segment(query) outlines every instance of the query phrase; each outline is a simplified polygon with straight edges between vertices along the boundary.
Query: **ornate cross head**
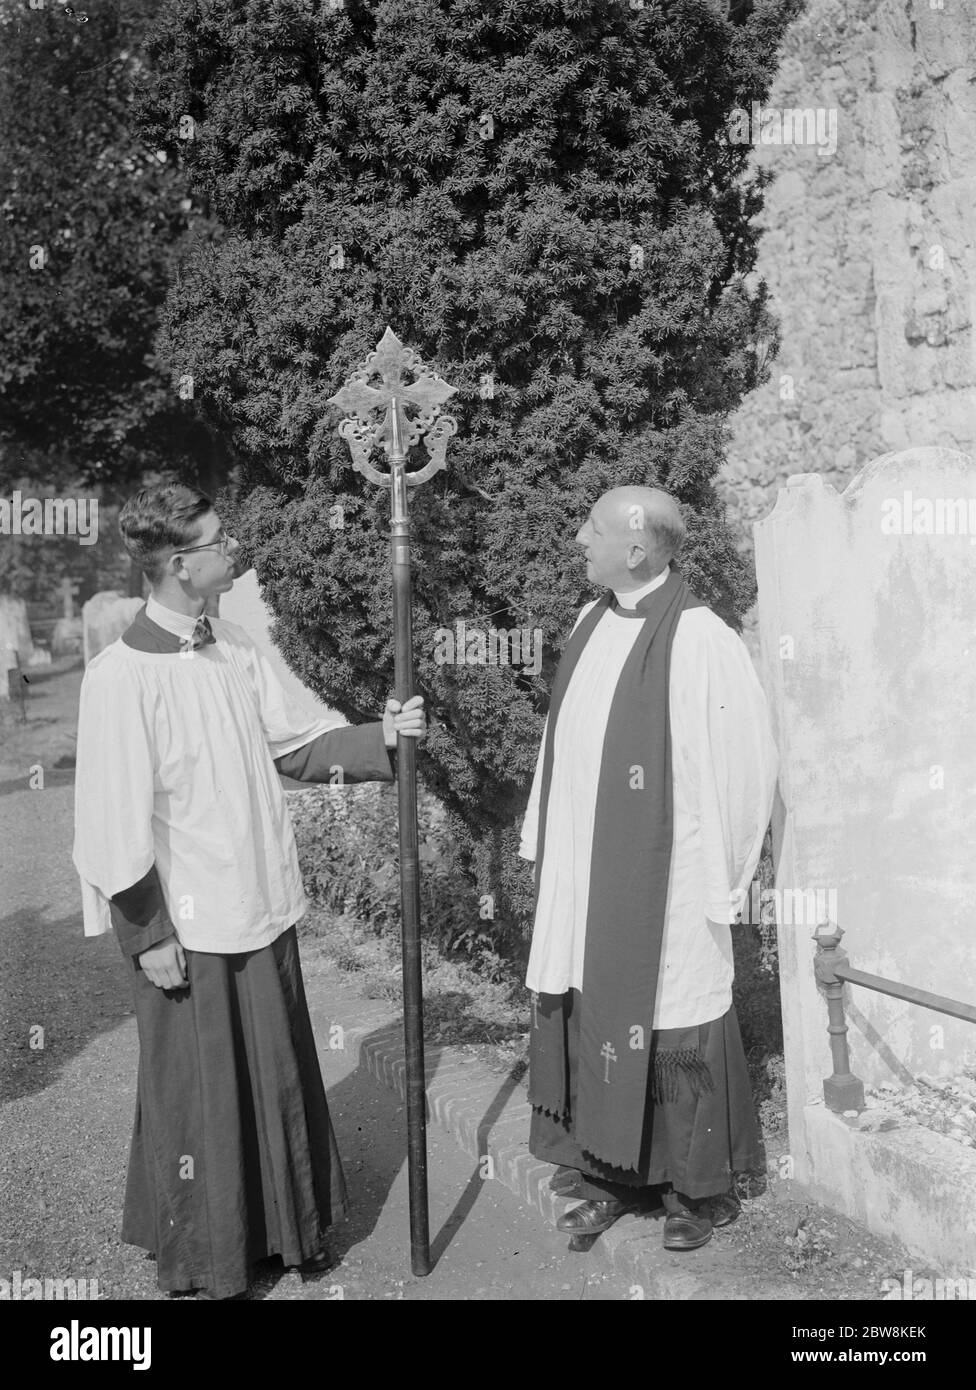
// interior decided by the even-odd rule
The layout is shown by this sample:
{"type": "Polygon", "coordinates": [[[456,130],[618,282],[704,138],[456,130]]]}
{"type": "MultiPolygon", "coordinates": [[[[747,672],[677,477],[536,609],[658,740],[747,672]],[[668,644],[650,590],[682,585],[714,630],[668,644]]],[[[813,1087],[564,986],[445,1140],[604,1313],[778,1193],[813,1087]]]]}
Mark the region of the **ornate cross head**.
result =
{"type": "Polygon", "coordinates": [[[382,447],[392,466],[404,464],[410,447],[422,441],[430,461],[422,468],[404,475],[408,486],[419,486],[445,465],[448,439],[458,431],[456,421],[439,409],[457,391],[431,370],[387,328],[375,350],[357,367],[329,402],[347,413],[338,430],[349,446],[354,468],[378,486],[391,486],[392,472],[382,472],[369,462],[373,448],[382,447]]]}

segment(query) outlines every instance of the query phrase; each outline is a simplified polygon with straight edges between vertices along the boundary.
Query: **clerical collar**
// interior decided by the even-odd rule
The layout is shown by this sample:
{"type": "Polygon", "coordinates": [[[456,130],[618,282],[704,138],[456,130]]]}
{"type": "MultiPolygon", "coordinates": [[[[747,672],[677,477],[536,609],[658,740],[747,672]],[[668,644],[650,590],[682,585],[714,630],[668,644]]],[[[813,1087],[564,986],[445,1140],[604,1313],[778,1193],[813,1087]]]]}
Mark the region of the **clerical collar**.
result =
{"type": "Polygon", "coordinates": [[[614,596],[619,606],[624,609],[634,610],[640,601],[662,585],[667,578],[670,571],[669,564],[663,571],[641,588],[624,592],[614,591],[614,596]]]}
{"type": "Polygon", "coordinates": [[[147,600],[145,609],[146,617],[166,631],[182,639],[187,639],[193,635],[197,625],[198,619],[172,610],[158,602],[154,597],[150,596],[147,600]]]}

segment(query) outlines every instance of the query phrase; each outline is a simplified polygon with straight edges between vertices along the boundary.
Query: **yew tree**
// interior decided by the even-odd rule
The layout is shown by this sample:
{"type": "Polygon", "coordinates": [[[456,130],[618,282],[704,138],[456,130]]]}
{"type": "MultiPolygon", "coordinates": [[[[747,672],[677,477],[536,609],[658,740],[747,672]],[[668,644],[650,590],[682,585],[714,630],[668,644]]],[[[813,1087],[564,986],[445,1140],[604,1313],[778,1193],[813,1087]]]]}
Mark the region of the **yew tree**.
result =
{"type": "Polygon", "coordinates": [[[170,468],[214,486],[229,470],[220,444],[154,350],[158,319],[176,261],[190,238],[212,234],[205,208],[189,196],[177,160],[145,138],[134,123],[134,88],[146,76],[143,43],[156,9],[154,0],[98,0],[76,7],[45,0],[0,0],[0,481],[21,478],[29,470],[42,484],[100,486],[110,495],[126,491],[146,473],[170,468]]]}
{"type": "Polygon", "coordinates": [[[492,893],[500,931],[525,915],[528,877],[514,852],[556,660],[581,603],[592,596],[573,539],[593,500],[608,487],[637,481],[665,487],[683,503],[690,534],[680,565],[695,591],[734,624],[753,598],[753,581],[715,495],[730,413],[759,381],[777,336],[754,268],[764,179],[729,135],[729,113],[767,96],[781,38],[801,0],[585,0],[168,0],[149,46],[141,114],[148,142],[180,159],[195,194],[207,198],[228,235],[184,260],[165,306],[160,349],[173,373],[192,376],[197,407],[241,460],[236,490],[222,499],[276,615],[276,637],[297,674],[351,720],[371,718],[392,686],[388,496],[354,473],[329,398],[389,326],[458,389],[450,409],[459,424],[445,471],[412,493],[418,678],[435,724],[420,758],[422,776],[449,809],[459,853],[479,893],[492,893]],[[522,665],[438,662],[439,632],[462,618],[470,629],[539,629],[546,657],[537,673],[522,665]]]}

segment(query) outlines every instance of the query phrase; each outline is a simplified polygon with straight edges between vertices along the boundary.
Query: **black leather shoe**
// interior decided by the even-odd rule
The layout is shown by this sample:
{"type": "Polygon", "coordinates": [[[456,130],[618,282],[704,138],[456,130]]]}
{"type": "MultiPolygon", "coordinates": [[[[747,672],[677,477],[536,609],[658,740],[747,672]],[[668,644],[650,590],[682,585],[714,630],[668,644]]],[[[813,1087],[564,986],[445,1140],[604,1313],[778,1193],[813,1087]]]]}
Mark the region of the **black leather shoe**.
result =
{"type": "Polygon", "coordinates": [[[701,1247],[711,1239],[713,1230],[713,1223],[704,1212],[692,1212],[682,1203],[670,1203],[664,1223],[663,1242],[664,1249],[674,1251],[692,1250],[701,1247]]]}
{"type": "Polygon", "coordinates": [[[575,1235],[594,1235],[607,1231],[621,1216],[639,1209],[639,1204],[611,1198],[607,1200],[587,1200],[560,1216],[556,1223],[556,1229],[575,1235]]]}

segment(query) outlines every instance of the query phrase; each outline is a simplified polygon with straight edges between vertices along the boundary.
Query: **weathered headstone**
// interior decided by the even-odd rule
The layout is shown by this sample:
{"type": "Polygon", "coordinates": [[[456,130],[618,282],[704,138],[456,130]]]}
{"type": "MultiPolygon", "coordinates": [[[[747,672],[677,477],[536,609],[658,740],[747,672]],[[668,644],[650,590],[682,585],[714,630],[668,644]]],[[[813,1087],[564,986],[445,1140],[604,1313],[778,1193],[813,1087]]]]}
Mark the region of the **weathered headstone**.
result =
{"type": "Polygon", "coordinates": [[[83,644],[83,620],[79,617],[62,617],[56,621],[52,630],[51,643],[51,653],[56,657],[81,653],[83,644]]]}
{"type": "Polygon", "coordinates": [[[18,666],[26,670],[35,655],[25,600],[6,594],[0,594],[0,698],[8,699],[9,689],[7,671],[18,666]]]}
{"type": "MultiPolygon", "coordinates": [[[[822,1080],[832,1072],[825,1003],[815,984],[813,935],[821,917],[839,924],[852,967],[968,1003],[976,1003],[976,744],[972,734],[976,697],[976,466],[967,455],[932,447],[885,455],[865,468],[841,495],[816,474],[795,475],[755,532],[763,670],[781,757],[780,797],[774,821],[777,855],[778,931],[792,1159],[799,1179],[869,1225],[900,1235],[910,1246],[976,1266],[976,1223],[957,1220],[960,1202],[976,1215],[976,1153],[937,1135],[921,1170],[903,1134],[855,1134],[855,1122],[825,1109],[822,1080]],[[935,1196],[954,1187],[958,1198],[940,1205],[935,1196]]],[[[850,984],[844,990],[852,1071],[868,1086],[955,1074],[976,1058],[976,1025],[850,984]]]]}
{"type": "Polygon", "coordinates": [[[115,591],[101,591],[88,600],[82,607],[83,653],[85,665],[104,648],[119,638],[131,623],[135,613],[142,607],[143,599],[126,597],[115,591]]]}

